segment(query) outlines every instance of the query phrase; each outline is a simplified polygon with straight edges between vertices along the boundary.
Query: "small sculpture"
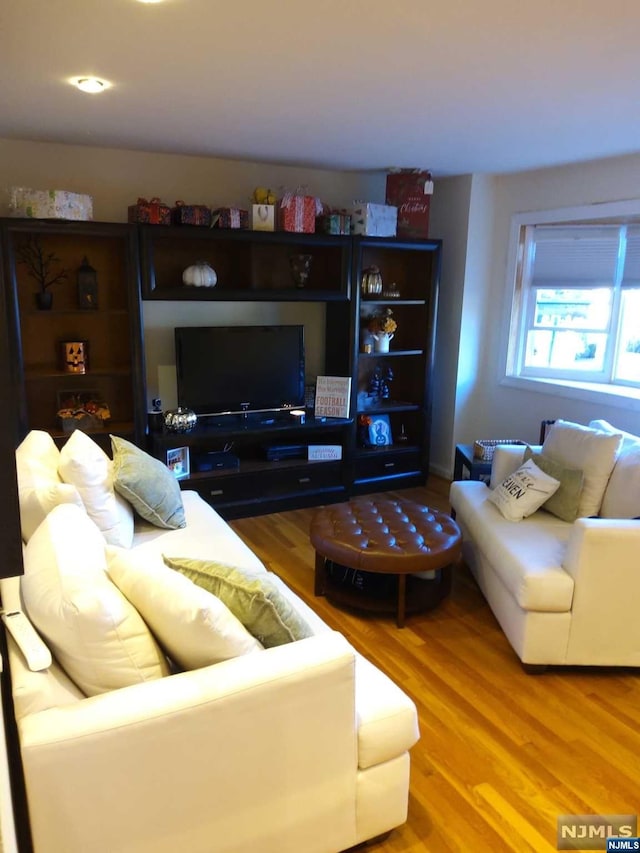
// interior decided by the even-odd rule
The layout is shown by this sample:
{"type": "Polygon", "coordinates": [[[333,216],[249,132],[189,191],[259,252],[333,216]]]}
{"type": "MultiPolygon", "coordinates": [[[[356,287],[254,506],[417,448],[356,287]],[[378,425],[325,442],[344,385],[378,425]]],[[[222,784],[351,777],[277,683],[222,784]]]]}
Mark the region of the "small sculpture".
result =
{"type": "Polygon", "coordinates": [[[181,433],[186,433],[191,431],[197,424],[197,415],[190,409],[182,407],[178,407],[177,409],[168,411],[164,413],[164,420],[166,429],[170,432],[181,433]]]}

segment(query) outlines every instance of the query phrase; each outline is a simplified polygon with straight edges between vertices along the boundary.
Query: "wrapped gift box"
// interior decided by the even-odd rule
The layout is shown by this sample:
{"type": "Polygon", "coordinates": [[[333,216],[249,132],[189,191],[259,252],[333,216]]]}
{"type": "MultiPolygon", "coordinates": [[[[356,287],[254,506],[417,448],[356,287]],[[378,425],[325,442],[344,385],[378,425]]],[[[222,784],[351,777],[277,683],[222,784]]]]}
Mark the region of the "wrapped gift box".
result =
{"type": "Polygon", "coordinates": [[[315,233],[316,216],[322,212],[322,205],[318,198],[306,195],[296,195],[288,193],[283,197],[278,210],[278,228],[287,232],[304,233],[315,233]]]}
{"type": "Polygon", "coordinates": [[[388,204],[395,205],[398,209],[397,236],[413,238],[427,238],[429,229],[430,202],[433,191],[433,184],[431,173],[427,171],[413,170],[407,169],[387,174],[386,182],[386,200],[388,204]]]}
{"type": "Polygon", "coordinates": [[[267,204],[252,204],[252,230],[263,231],[275,231],[275,214],[276,206],[267,204]]]}
{"type": "Polygon", "coordinates": [[[169,206],[161,202],[159,198],[155,197],[148,201],[143,198],[138,198],[137,203],[128,207],[128,222],[133,223],[154,224],[167,225],[171,224],[171,210],[169,206]]]}
{"type": "Polygon", "coordinates": [[[396,236],[398,207],[369,203],[359,203],[351,209],[351,233],[368,236],[391,237],[396,236]]]}
{"type": "Polygon", "coordinates": [[[317,218],[317,227],[320,232],[328,234],[343,235],[349,235],[351,232],[351,215],[346,213],[328,213],[317,218]]]}
{"type": "Polygon", "coordinates": [[[13,187],[10,191],[10,211],[12,216],[31,218],[58,219],[89,221],[93,219],[93,201],[91,196],[60,190],[36,190],[25,188],[13,187]]]}
{"type": "Polygon", "coordinates": [[[212,211],[212,227],[228,229],[248,229],[248,211],[243,209],[228,207],[221,207],[212,211]]]}
{"type": "Polygon", "coordinates": [[[209,227],[211,224],[212,214],[210,208],[205,205],[188,205],[181,201],[176,201],[175,205],[172,210],[172,222],[176,225],[188,225],[209,227]]]}

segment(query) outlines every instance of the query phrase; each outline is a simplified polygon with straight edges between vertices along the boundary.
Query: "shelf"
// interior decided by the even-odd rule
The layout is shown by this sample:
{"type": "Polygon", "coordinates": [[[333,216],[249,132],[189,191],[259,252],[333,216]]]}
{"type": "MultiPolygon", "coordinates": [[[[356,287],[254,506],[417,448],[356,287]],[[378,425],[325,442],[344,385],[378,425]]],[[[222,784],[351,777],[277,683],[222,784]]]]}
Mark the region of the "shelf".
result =
{"type": "Polygon", "coordinates": [[[407,349],[405,350],[391,350],[387,352],[360,353],[360,358],[364,359],[368,359],[384,357],[385,358],[389,357],[412,356],[420,356],[424,355],[424,350],[420,349],[407,349]]]}
{"type": "Polygon", "coordinates": [[[118,367],[99,369],[91,368],[91,370],[85,373],[72,373],[64,371],[56,370],[44,367],[40,368],[31,368],[25,365],[25,373],[24,377],[25,381],[36,381],[54,379],[59,380],[61,379],[73,382],[79,379],[84,379],[89,380],[89,385],[92,377],[130,376],[132,372],[131,367],[118,367]]]}

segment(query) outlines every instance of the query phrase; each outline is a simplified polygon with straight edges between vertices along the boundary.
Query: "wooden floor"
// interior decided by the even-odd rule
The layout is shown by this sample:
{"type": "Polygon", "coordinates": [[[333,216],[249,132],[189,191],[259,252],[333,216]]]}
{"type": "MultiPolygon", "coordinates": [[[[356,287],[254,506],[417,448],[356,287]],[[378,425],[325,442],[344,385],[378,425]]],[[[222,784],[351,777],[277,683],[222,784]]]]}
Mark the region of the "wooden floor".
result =
{"type": "MultiPolygon", "coordinates": [[[[457,567],[451,597],[431,612],[408,616],[406,628],[398,630],[392,617],[370,616],[340,610],[313,594],[314,554],[307,538],[312,509],[299,510],[233,521],[232,526],[271,569],[280,576],[334,628],[345,634],[351,643],[395,680],[417,702],[422,738],[412,750],[412,770],[408,822],[384,840],[366,848],[366,853],[449,853],[499,853],[503,851],[555,851],[558,814],[637,814],[640,810],[640,670],[561,668],[538,675],[526,675],[465,566],[457,567]]],[[[428,489],[411,489],[395,493],[447,511],[447,483],[433,478],[428,489]]]]}

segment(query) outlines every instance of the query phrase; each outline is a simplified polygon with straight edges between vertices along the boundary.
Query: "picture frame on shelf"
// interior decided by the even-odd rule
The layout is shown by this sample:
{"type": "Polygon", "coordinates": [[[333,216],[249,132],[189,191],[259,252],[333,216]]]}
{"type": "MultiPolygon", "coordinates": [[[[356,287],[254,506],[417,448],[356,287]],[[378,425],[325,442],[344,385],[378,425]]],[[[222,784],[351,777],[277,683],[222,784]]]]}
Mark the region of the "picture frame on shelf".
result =
{"type": "Polygon", "coordinates": [[[169,469],[178,480],[186,478],[190,475],[190,455],[188,446],[173,448],[166,450],[166,464],[169,469]]]}
{"type": "Polygon", "coordinates": [[[368,428],[368,434],[370,446],[375,447],[382,447],[392,445],[393,441],[389,416],[384,414],[370,415],[370,422],[368,428]]]}

